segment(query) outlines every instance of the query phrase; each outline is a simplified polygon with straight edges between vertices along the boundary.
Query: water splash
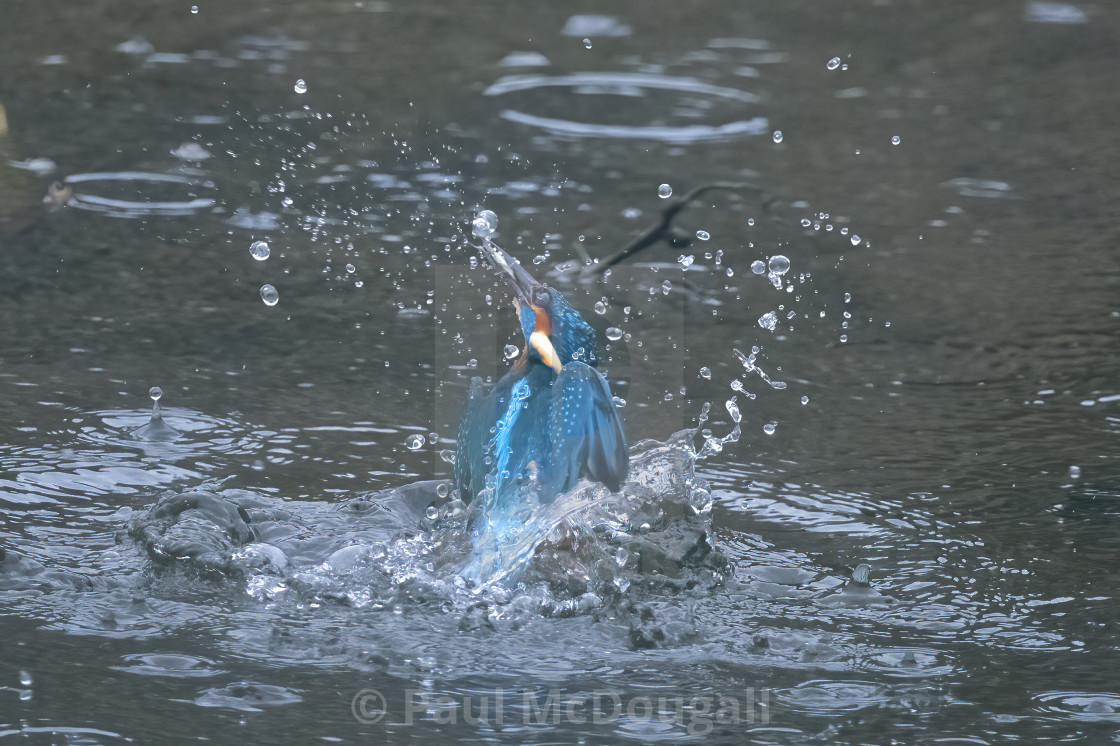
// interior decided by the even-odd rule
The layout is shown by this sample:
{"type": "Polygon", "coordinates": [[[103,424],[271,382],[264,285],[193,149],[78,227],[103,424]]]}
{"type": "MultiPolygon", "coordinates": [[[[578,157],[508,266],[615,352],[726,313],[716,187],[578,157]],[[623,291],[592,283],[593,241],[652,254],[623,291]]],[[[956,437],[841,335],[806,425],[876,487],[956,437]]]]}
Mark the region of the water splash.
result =
{"type": "Polygon", "coordinates": [[[149,395],[153,402],[151,417],[148,423],[140,426],[131,431],[132,438],[152,442],[168,442],[176,440],[181,436],[180,432],[163,421],[162,414],[160,410],[159,401],[163,393],[160,387],[152,387],[149,391],[149,395]]]}
{"type": "Polygon", "coordinates": [[[756,374],[764,381],[773,388],[777,390],[782,390],[787,388],[787,383],[783,381],[773,381],[757,363],[758,348],[753,348],[749,356],[745,354],[737,348],[733,350],[747,372],[756,374]]]}

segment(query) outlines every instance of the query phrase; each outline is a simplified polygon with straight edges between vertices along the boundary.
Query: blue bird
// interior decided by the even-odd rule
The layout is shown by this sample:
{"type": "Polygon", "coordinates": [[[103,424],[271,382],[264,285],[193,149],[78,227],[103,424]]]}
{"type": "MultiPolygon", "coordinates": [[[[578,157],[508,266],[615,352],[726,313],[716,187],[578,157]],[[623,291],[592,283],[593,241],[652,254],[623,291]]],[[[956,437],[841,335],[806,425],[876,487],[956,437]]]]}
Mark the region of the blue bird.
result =
{"type": "MultiPolygon", "coordinates": [[[[512,290],[526,347],[507,373],[487,392],[480,378],[473,379],[458,434],[455,467],[455,486],[462,501],[483,501],[472,508],[475,535],[485,531],[515,531],[527,505],[547,505],[572,488],[583,476],[618,492],[627,477],[629,457],[622,425],[607,382],[595,367],[599,360],[595,332],[560,292],[535,280],[516,260],[484,236],[481,249],[484,259],[502,274],[512,290]]],[[[498,562],[502,562],[499,539],[498,562]]]]}

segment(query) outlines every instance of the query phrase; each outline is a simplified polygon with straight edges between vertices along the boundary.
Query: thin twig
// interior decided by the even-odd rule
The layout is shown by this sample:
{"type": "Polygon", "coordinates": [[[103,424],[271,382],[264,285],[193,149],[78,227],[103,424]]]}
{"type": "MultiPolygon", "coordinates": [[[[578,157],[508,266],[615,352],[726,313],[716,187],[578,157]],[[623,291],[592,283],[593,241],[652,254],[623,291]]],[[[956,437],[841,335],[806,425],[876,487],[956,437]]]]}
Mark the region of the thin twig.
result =
{"type": "Polygon", "coordinates": [[[716,182],[697,187],[662,208],[659,221],[644,231],[626,246],[611,257],[594,265],[596,271],[602,272],[661,240],[672,241],[671,224],[678,213],[704,193],[713,190],[739,191],[743,190],[760,191],[757,187],[744,183],[730,182],[716,182]]]}

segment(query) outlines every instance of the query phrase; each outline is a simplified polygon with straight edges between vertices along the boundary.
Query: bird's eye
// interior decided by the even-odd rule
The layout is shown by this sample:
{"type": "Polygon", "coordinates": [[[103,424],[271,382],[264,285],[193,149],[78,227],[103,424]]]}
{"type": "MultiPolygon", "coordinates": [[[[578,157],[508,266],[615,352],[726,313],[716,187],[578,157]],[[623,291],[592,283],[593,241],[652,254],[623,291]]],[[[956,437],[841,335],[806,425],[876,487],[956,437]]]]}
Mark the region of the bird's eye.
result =
{"type": "Polygon", "coordinates": [[[534,305],[543,307],[548,305],[550,302],[550,295],[547,290],[541,289],[536,289],[534,292],[534,305]]]}

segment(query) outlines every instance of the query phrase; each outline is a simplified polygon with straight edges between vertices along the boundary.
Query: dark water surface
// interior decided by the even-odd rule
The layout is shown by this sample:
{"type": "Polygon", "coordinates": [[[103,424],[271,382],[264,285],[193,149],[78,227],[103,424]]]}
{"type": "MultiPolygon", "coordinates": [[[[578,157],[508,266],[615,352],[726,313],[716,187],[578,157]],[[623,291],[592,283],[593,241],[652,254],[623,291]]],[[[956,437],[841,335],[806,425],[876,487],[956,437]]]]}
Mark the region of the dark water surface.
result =
{"type": "Polygon", "coordinates": [[[38,743],[213,742],[784,743],[1110,742],[1119,738],[1120,333],[1118,9],[1107,3],[762,2],[457,4],[430,2],[185,3],[124,1],[107,3],[9,3],[0,35],[0,736],[38,743]],[[621,329],[607,363],[634,451],[633,481],[617,496],[586,488],[569,497],[571,512],[513,589],[473,592],[456,572],[466,557],[461,514],[443,497],[458,416],[471,375],[501,376],[504,346],[520,342],[506,295],[467,244],[471,217],[483,206],[499,214],[499,243],[558,286],[600,327],[621,329]],[[675,221],[690,246],[653,246],[602,281],[578,281],[572,267],[614,253],[659,216],[661,183],[680,194],[717,180],[751,187],[706,194],[675,221]],[[732,408],[742,412],[741,437],[692,464],[705,435],[672,435],[696,424],[706,401],[713,440],[732,433],[732,408]],[[129,431],[147,422],[153,385],[177,440],[136,440],[129,431]],[[787,256],[790,271],[772,279],[750,266],[787,256]],[[869,565],[871,586],[848,581],[859,564],[869,565]],[[249,255],[255,240],[269,243],[266,261],[249,255]],[[279,303],[262,303],[262,285],[275,286],[279,303]]]}

